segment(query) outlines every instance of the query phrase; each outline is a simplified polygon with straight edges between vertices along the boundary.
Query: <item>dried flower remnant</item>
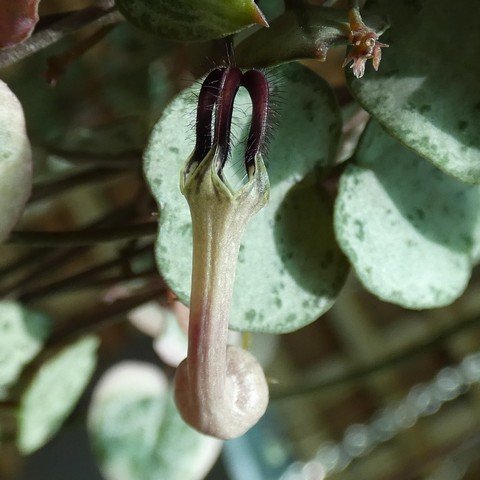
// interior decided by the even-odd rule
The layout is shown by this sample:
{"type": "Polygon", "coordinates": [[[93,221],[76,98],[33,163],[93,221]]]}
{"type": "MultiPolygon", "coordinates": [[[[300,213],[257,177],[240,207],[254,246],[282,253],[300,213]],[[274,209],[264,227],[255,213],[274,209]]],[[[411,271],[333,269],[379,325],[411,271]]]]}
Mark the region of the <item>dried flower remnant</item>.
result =
{"type": "Polygon", "coordinates": [[[202,433],[224,439],[238,437],[252,427],[264,413],[268,404],[268,387],[262,368],[251,354],[240,348],[227,345],[229,315],[240,242],[250,218],[266,204],[269,196],[269,181],[261,153],[265,140],[266,119],[268,111],[269,87],[264,75],[259,71],[251,70],[243,74],[239,68],[218,68],[207,76],[200,93],[197,115],[197,143],[181,174],[181,189],[189,204],[192,219],[193,241],[193,264],[188,347],[188,356],[178,367],[175,379],[175,397],[177,406],[184,420],[202,433]],[[223,177],[223,169],[229,155],[231,122],[235,97],[240,86],[244,86],[250,94],[253,108],[251,126],[245,153],[245,165],[248,182],[236,192],[230,188],[223,177]],[[215,113],[214,137],[212,142],[211,127],[215,113]]]}
{"type": "Polygon", "coordinates": [[[381,48],[385,48],[389,46],[378,41],[379,35],[364,23],[358,8],[355,7],[350,10],[348,15],[350,28],[349,44],[352,46],[343,64],[343,68],[348,65],[351,60],[352,63],[351,67],[355,76],[359,78],[363,77],[365,70],[365,65],[368,59],[372,59],[374,69],[378,71],[382,55],[381,48]]]}
{"type": "Polygon", "coordinates": [[[30,37],[39,19],[38,12],[38,5],[40,0],[0,0],[0,49],[11,47],[22,42],[30,37]]]}

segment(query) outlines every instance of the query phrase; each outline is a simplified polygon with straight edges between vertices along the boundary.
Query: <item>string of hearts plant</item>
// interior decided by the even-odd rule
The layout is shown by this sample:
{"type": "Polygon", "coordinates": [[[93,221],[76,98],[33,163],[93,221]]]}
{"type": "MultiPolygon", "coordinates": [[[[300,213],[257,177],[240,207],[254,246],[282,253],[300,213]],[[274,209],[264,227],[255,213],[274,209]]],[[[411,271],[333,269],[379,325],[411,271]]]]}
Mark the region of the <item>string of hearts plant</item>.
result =
{"type": "MultiPolygon", "coordinates": [[[[255,425],[267,408],[270,393],[262,368],[249,351],[228,344],[229,329],[280,334],[297,330],[321,317],[335,303],[351,267],[364,287],[382,300],[415,310],[446,306],[461,296],[480,257],[480,168],[478,67],[467,68],[480,51],[476,0],[371,0],[340,9],[335,1],[175,0],[99,0],[80,10],[42,16],[41,1],[0,2],[0,125],[0,207],[0,240],[7,244],[0,272],[0,321],[10,333],[0,337],[0,414],[13,417],[11,435],[23,453],[31,453],[50,439],[71,412],[94,371],[99,340],[88,334],[151,299],[170,307],[174,299],[189,306],[188,354],[177,368],[174,382],[175,410],[164,374],[144,365],[123,365],[120,369],[138,389],[128,389],[120,374],[108,373],[95,394],[88,415],[91,438],[105,477],[114,479],[120,464],[129,466],[129,478],[197,478],[191,470],[167,470],[155,453],[187,435],[192,439],[192,457],[202,457],[206,445],[218,454],[218,444],[185,427],[183,420],[202,433],[222,439],[238,437],[255,425]],[[139,192],[117,208],[72,231],[26,230],[33,205],[76,187],[124,176],[139,192]],[[95,287],[110,289],[84,312],[73,312],[58,322],[56,310],[45,301],[66,291],[95,287]],[[347,46],[342,60],[350,93],[331,86],[298,60],[326,61],[347,46]],[[112,255],[73,274],[67,268],[79,255],[92,253],[94,244],[113,243],[112,255]],[[31,176],[59,158],[71,167],[43,181],[31,176]],[[189,68],[200,80],[184,89],[178,79],[189,68]],[[135,418],[135,427],[120,429],[124,418],[135,418]],[[11,249],[20,244],[28,250],[12,256],[11,249]],[[346,105],[338,106],[339,93],[348,97],[346,105]],[[72,35],[86,27],[91,30],[72,40],[72,35]],[[442,33],[455,30],[455,43],[442,33]],[[95,87],[86,95],[85,78],[95,87]],[[100,129],[97,116],[104,119],[108,127],[100,129]],[[158,219],[151,216],[157,202],[158,219]]],[[[272,391],[272,398],[317,388],[301,384],[272,391]]]]}

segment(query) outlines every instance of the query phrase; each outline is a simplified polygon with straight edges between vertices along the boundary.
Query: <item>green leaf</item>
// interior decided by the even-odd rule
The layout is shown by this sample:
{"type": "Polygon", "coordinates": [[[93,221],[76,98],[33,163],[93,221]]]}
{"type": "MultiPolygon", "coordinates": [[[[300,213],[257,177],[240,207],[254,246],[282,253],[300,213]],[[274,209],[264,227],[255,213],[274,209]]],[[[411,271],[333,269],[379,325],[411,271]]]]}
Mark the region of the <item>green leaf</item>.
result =
{"type": "Polygon", "coordinates": [[[124,362],[110,369],[99,382],[93,395],[88,417],[88,426],[93,449],[98,459],[101,471],[107,480],[202,480],[218,456],[222,443],[215,439],[200,434],[184,423],[176,409],[164,375],[161,370],[152,365],[138,362],[124,362]]]}
{"type": "Polygon", "coordinates": [[[17,444],[22,453],[29,454],[41,447],[60,429],[62,424],[72,411],[87,385],[96,366],[97,356],[96,352],[99,342],[96,337],[90,336],[84,338],[65,348],[43,364],[25,391],[20,402],[18,435],[17,444]]]}
{"type": "MultiPolygon", "coordinates": [[[[270,203],[253,217],[244,236],[239,256],[230,325],[234,329],[275,333],[293,331],[315,320],[332,305],[346,275],[347,265],[339,251],[330,232],[332,227],[327,202],[311,183],[294,188],[308,173],[326,167],[332,160],[338,141],[341,122],[339,111],[329,88],[324,81],[302,66],[290,63],[275,71],[283,80],[281,84],[273,86],[273,97],[280,94],[284,101],[278,105],[277,125],[274,129],[266,162],[271,185],[270,203]],[[295,245],[295,234],[290,230],[296,230],[299,236],[308,236],[314,231],[319,237],[317,242],[306,240],[295,245]],[[292,218],[299,199],[303,200],[305,209],[298,213],[296,223],[292,218]],[[310,271],[312,263],[318,268],[317,274],[301,272],[304,267],[310,271]]],[[[156,258],[160,270],[171,287],[183,302],[188,304],[191,278],[192,247],[190,214],[187,203],[179,189],[179,172],[194,146],[191,124],[195,108],[191,100],[198,89],[197,85],[180,94],[169,106],[154,129],[145,157],[145,172],[152,191],[161,209],[159,234],[156,249],[156,258]]],[[[250,113],[234,119],[239,128],[236,137],[244,138],[249,126],[250,113]]],[[[237,159],[242,151],[238,148],[229,164],[242,178],[244,169],[237,159]]],[[[241,89],[236,102],[236,112],[250,104],[249,96],[241,89]]]]}
{"type": "Polygon", "coordinates": [[[249,25],[262,22],[263,16],[253,0],[230,0],[226,2],[222,0],[177,0],[173,2],[169,0],[116,0],[116,4],[122,13],[135,25],[147,31],[172,40],[187,41],[202,41],[222,37],[236,32],[249,25]]]}
{"type": "Polygon", "coordinates": [[[335,228],[339,244],[352,263],[359,278],[366,288],[382,299],[405,307],[417,309],[438,307],[448,305],[462,294],[469,280],[473,256],[478,255],[480,215],[480,187],[468,185],[445,175],[384,132],[378,124],[372,121],[363,136],[356,154],[356,164],[349,166],[342,176],[335,211],[335,228]]]}
{"type": "MultiPolygon", "coordinates": [[[[39,52],[27,62],[23,62],[4,72],[10,87],[22,101],[27,122],[29,137],[34,144],[53,149],[112,154],[141,150],[146,143],[151,125],[152,110],[158,111],[162,101],[149,94],[150,84],[163,85],[166,97],[172,96],[171,79],[167,80],[149,65],[160,56],[165,57],[169,50],[168,42],[157,40],[153,43],[150,38],[127,22],[123,22],[114,29],[102,43],[102,55],[84,56],[69,66],[55,88],[51,88],[44,79],[45,67],[48,60],[63,53],[65,49],[72,46],[68,39],[39,52]],[[85,95],[85,79],[95,85],[95,95],[85,95]],[[91,115],[84,115],[86,111],[96,112],[91,115]]],[[[35,173],[39,173],[40,164],[36,163],[35,173]]]]}
{"type": "Polygon", "coordinates": [[[454,2],[447,0],[399,0],[395,2],[388,0],[369,1],[370,11],[389,14],[392,27],[381,39],[391,46],[384,51],[384,58],[378,72],[369,71],[364,78],[357,80],[350,76],[350,85],[357,99],[392,135],[445,172],[465,182],[480,183],[480,137],[477,132],[480,121],[480,90],[479,86],[480,68],[477,61],[480,42],[480,30],[478,26],[478,0],[461,0],[454,2]]]}
{"type": "Polygon", "coordinates": [[[21,104],[5,83],[0,80],[0,205],[0,242],[6,238],[22,214],[31,191],[32,175],[31,148],[26,132],[25,121],[21,104]]]}
{"type": "Polygon", "coordinates": [[[25,309],[20,304],[13,302],[4,301],[0,303],[0,398],[4,397],[6,393],[6,389],[17,379],[25,365],[29,363],[40,351],[49,332],[51,323],[50,319],[42,314],[25,309]]]}

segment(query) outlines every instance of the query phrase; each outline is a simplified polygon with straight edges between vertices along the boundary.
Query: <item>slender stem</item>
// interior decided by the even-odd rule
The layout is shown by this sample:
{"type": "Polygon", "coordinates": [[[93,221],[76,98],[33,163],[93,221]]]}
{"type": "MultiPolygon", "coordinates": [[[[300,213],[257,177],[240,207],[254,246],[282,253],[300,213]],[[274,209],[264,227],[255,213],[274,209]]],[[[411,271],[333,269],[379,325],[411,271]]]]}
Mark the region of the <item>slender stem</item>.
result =
{"type": "Polygon", "coordinates": [[[410,347],[396,354],[389,356],[375,364],[353,369],[346,373],[333,378],[314,382],[302,382],[297,385],[274,390],[271,394],[272,400],[282,400],[291,398],[297,396],[323,392],[328,389],[366,378],[374,374],[400,365],[405,362],[425,353],[442,344],[453,336],[464,331],[480,326],[480,317],[476,317],[465,319],[450,326],[442,330],[426,340],[410,347]]]}
{"type": "Polygon", "coordinates": [[[49,256],[55,249],[45,249],[41,251],[30,252],[18,258],[0,269],[0,278],[17,272],[18,271],[35,264],[49,256]]]}
{"type": "Polygon", "coordinates": [[[71,316],[63,322],[61,326],[56,329],[47,343],[47,349],[55,348],[64,343],[94,330],[98,330],[109,326],[116,321],[121,320],[123,315],[136,307],[154,299],[159,299],[166,294],[167,288],[161,281],[160,284],[154,287],[134,294],[126,298],[120,299],[112,303],[106,304],[102,302],[92,307],[87,310],[71,316]]]}
{"type": "MultiPolygon", "coordinates": [[[[16,290],[20,288],[24,289],[33,283],[37,278],[44,278],[46,274],[51,274],[70,261],[89,249],[89,247],[79,247],[71,248],[60,247],[58,248],[45,248],[41,250],[36,249],[32,252],[25,255],[3,269],[0,273],[0,275],[5,275],[40,262],[38,266],[20,279],[15,283],[0,291],[0,297],[13,294],[16,290]]],[[[128,203],[108,212],[89,224],[86,228],[106,227],[112,225],[116,222],[132,217],[135,213],[136,205],[133,203],[128,203]]]]}
{"type": "MultiPolygon", "coordinates": [[[[103,280],[96,277],[115,268],[121,267],[124,263],[152,250],[152,244],[148,244],[126,255],[109,260],[70,276],[24,292],[18,298],[24,302],[30,302],[63,291],[78,287],[89,287],[93,282],[103,280]]],[[[131,275],[129,277],[125,276],[121,277],[117,276],[113,278],[103,279],[111,283],[115,278],[119,279],[137,278],[131,275]]],[[[151,274],[151,269],[146,273],[151,274]]],[[[146,275],[143,271],[141,275],[146,275]]]]}
{"type": "Polygon", "coordinates": [[[84,280],[65,282],[58,288],[43,289],[39,289],[31,293],[26,293],[21,302],[28,303],[35,301],[43,300],[47,297],[63,292],[74,291],[84,289],[94,289],[105,288],[117,285],[124,282],[143,279],[145,280],[158,278],[158,273],[157,268],[153,267],[143,271],[135,273],[125,273],[98,278],[87,278],[84,280]]]}
{"type": "Polygon", "coordinates": [[[50,86],[56,86],[60,78],[65,72],[69,65],[70,65],[79,58],[96,45],[108,35],[116,25],[114,23],[109,25],[105,25],[100,28],[91,35],[86,38],[81,40],[71,48],[61,54],[48,59],[48,68],[45,76],[50,86]]]}
{"type": "Polygon", "coordinates": [[[229,66],[235,66],[236,64],[235,51],[234,41],[235,35],[233,34],[224,38],[225,52],[227,64],[229,66]]]}
{"type": "Polygon", "coordinates": [[[123,16],[116,10],[113,0],[109,0],[102,2],[98,2],[93,6],[73,12],[32,35],[29,39],[11,48],[6,49],[0,52],[0,68],[4,68],[14,64],[23,59],[57,42],[66,36],[79,30],[87,26],[93,26],[100,27],[117,23],[123,20],[123,16]]]}
{"type": "Polygon", "coordinates": [[[38,251],[37,249],[36,253],[41,254],[45,251],[47,253],[46,257],[41,258],[42,261],[26,275],[22,277],[12,284],[5,287],[0,290],[0,298],[15,298],[22,291],[26,289],[38,280],[45,278],[47,272],[50,274],[56,271],[61,266],[68,262],[72,258],[79,258],[84,252],[88,251],[88,247],[76,247],[71,249],[54,249],[48,248],[38,251]]]}
{"type": "Polygon", "coordinates": [[[70,342],[74,341],[78,337],[110,326],[116,322],[124,320],[124,315],[133,309],[141,305],[154,299],[161,299],[169,291],[163,283],[159,284],[158,284],[111,303],[100,302],[92,307],[69,317],[62,322],[53,332],[41,353],[23,371],[20,378],[16,383],[13,390],[10,394],[11,398],[16,399],[20,398],[24,389],[30,382],[46,359],[50,358],[52,354],[70,342]]]}
{"type": "Polygon", "coordinates": [[[55,178],[39,182],[34,184],[32,194],[29,201],[29,204],[42,200],[84,184],[92,184],[111,178],[116,175],[130,173],[121,170],[97,167],[90,168],[59,175],[55,178]]]}
{"type": "Polygon", "coordinates": [[[48,154],[58,157],[71,163],[84,165],[89,163],[101,165],[102,167],[115,168],[136,168],[141,165],[142,155],[142,151],[132,151],[119,154],[97,154],[89,152],[63,150],[56,147],[47,146],[46,149],[48,154]]]}
{"type": "Polygon", "coordinates": [[[77,246],[90,245],[99,243],[120,241],[143,237],[151,236],[155,234],[157,230],[157,226],[156,222],[145,222],[131,225],[93,230],[88,229],[73,231],[52,231],[48,232],[36,231],[13,231],[6,243],[28,245],[36,247],[46,247],[63,245],[70,246],[77,246]]]}

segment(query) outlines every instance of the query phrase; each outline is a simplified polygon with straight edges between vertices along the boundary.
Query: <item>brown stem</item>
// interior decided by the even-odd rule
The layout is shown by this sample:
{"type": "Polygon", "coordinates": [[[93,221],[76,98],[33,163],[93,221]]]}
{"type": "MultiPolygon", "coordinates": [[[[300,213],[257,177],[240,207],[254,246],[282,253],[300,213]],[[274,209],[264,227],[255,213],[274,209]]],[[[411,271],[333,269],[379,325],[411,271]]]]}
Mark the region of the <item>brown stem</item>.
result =
{"type": "Polygon", "coordinates": [[[32,193],[29,200],[29,204],[42,200],[84,184],[92,184],[111,178],[116,175],[128,173],[124,171],[102,167],[93,167],[79,171],[75,171],[60,175],[53,179],[47,180],[34,184],[32,193]]]}
{"type": "Polygon", "coordinates": [[[11,48],[6,49],[0,52],[0,68],[4,68],[14,64],[23,59],[57,42],[66,36],[88,26],[92,26],[101,27],[117,23],[123,20],[123,16],[116,10],[113,0],[106,0],[108,1],[98,2],[93,6],[73,12],[65,17],[36,32],[27,40],[11,48]]]}
{"type": "MultiPolygon", "coordinates": [[[[83,247],[69,248],[62,247],[58,248],[45,248],[41,250],[36,249],[32,252],[25,255],[3,269],[0,273],[0,275],[5,275],[11,273],[39,262],[36,268],[35,268],[12,285],[4,289],[0,290],[0,297],[11,295],[19,288],[27,288],[39,278],[44,278],[47,274],[51,274],[70,261],[78,258],[78,256],[88,250],[90,247],[83,247]]],[[[115,222],[129,218],[135,213],[136,204],[130,203],[108,212],[88,225],[87,228],[106,227],[115,224],[115,222]]]]}
{"type": "Polygon", "coordinates": [[[50,86],[56,86],[60,78],[65,72],[69,65],[70,65],[77,60],[90,49],[96,45],[108,35],[116,25],[113,24],[103,26],[91,35],[75,44],[74,46],[61,54],[48,59],[48,68],[45,74],[46,79],[50,86]]]}
{"type": "Polygon", "coordinates": [[[51,147],[47,146],[46,150],[49,155],[60,157],[61,159],[71,163],[83,165],[91,163],[101,165],[102,167],[115,168],[136,168],[141,165],[142,155],[142,151],[132,151],[119,154],[99,154],[88,152],[63,150],[56,147],[51,147]]]}
{"type": "Polygon", "coordinates": [[[167,292],[167,288],[161,281],[160,284],[154,287],[134,294],[126,298],[120,299],[110,304],[106,304],[101,302],[85,311],[72,315],[59,326],[54,332],[47,343],[47,349],[55,348],[64,343],[84,334],[107,327],[131,310],[151,300],[162,298],[167,292]]]}
{"type": "MultiPolygon", "coordinates": [[[[107,280],[107,285],[116,279],[125,280],[129,278],[138,278],[134,275],[129,275],[117,276],[113,278],[103,279],[97,277],[115,268],[121,267],[125,261],[131,260],[147,252],[153,252],[152,243],[131,252],[128,256],[124,256],[103,262],[99,264],[70,276],[47,284],[39,287],[24,291],[18,298],[23,302],[31,302],[47,296],[78,287],[88,287],[101,284],[101,280],[107,280]]],[[[145,275],[145,273],[151,274],[154,270],[150,270],[141,273],[140,277],[145,275]]]]}
{"type": "Polygon", "coordinates": [[[73,231],[52,231],[48,232],[40,231],[14,231],[10,235],[6,243],[29,245],[35,247],[46,247],[63,245],[70,246],[76,246],[91,245],[99,243],[120,241],[149,236],[154,235],[157,231],[157,226],[156,222],[145,222],[131,225],[94,230],[89,229],[73,231]]]}
{"type": "Polygon", "coordinates": [[[441,345],[447,340],[457,334],[462,332],[479,326],[480,322],[480,317],[477,316],[472,318],[468,318],[449,326],[423,341],[395,354],[389,356],[372,365],[368,365],[353,369],[346,373],[333,378],[319,381],[310,381],[300,382],[296,385],[277,389],[271,393],[272,400],[281,400],[291,398],[302,395],[324,392],[331,388],[346,384],[366,378],[374,374],[400,365],[441,345]]]}

